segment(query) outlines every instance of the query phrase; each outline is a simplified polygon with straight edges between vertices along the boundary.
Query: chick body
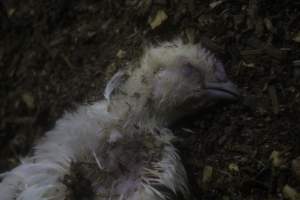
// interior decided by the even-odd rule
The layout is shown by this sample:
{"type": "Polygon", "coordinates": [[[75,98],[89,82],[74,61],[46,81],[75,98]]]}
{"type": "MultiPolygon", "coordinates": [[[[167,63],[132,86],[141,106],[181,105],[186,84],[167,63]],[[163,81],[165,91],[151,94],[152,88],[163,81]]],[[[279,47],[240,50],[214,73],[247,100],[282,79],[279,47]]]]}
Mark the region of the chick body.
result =
{"type": "Polygon", "coordinates": [[[118,72],[107,85],[104,95],[106,99],[93,104],[80,106],[76,112],[66,113],[35,147],[34,155],[25,159],[19,166],[3,175],[3,180],[0,184],[0,200],[61,200],[65,199],[68,189],[62,181],[66,175],[70,174],[71,163],[87,163],[93,166],[85,175],[91,180],[96,200],[108,199],[115,200],[151,200],[174,199],[178,196],[189,199],[189,191],[187,186],[186,173],[176,150],[172,144],[174,137],[171,131],[166,127],[176,120],[201,109],[223,94],[226,89],[232,93],[237,93],[232,85],[224,89],[223,83],[229,80],[220,80],[218,73],[226,73],[216,67],[216,59],[207,51],[198,45],[184,44],[179,40],[172,43],[164,43],[156,47],[151,47],[147,49],[137,68],[123,72],[118,72]],[[218,89],[220,81],[223,88],[216,93],[214,88],[205,87],[205,83],[213,81],[218,89]]]}

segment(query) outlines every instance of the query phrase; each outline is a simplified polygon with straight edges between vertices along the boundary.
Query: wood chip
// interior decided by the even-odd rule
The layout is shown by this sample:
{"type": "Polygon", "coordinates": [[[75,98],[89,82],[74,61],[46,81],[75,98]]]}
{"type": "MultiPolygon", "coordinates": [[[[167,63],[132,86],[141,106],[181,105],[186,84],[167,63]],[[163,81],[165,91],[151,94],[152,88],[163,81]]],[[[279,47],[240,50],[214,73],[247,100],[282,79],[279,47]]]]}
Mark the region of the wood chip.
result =
{"type": "Polygon", "coordinates": [[[154,29],[158,27],[166,20],[167,20],[168,17],[164,10],[158,10],[154,18],[151,19],[150,17],[149,23],[151,27],[151,29],[154,29]]]}
{"type": "Polygon", "coordinates": [[[118,49],[117,55],[116,53],[117,58],[121,59],[125,57],[126,52],[120,49],[119,51],[118,49]]]}
{"type": "Polygon", "coordinates": [[[300,199],[300,195],[295,189],[288,185],[285,185],[283,188],[283,195],[286,199],[291,200],[298,200],[300,199]]]}
{"type": "Polygon", "coordinates": [[[203,172],[202,182],[205,183],[207,183],[211,181],[213,173],[213,167],[208,165],[204,167],[203,172]]]}
{"type": "Polygon", "coordinates": [[[232,172],[239,172],[239,168],[237,164],[233,163],[230,163],[228,167],[228,169],[232,172]]]}
{"type": "Polygon", "coordinates": [[[279,112],[279,104],[277,92],[276,88],[272,85],[269,85],[268,89],[269,95],[270,96],[272,105],[273,111],[274,114],[278,114],[279,112]]]}
{"type": "Polygon", "coordinates": [[[264,53],[270,56],[275,59],[280,60],[284,60],[287,56],[287,52],[285,51],[281,51],[281,50],[276,48],[265,42],[259,40],[259,39],[255,37],[251,37],[246,40],[247,45],[253,48],[257,49],[261,49],[263,52],[264,53]]]}
{"type": "Polygon", "coordinates": [[[218,0],[220,1],[215,1],[209,4],[209,6],[212,10],[213,9],[220,5],[225,1],[221,0],[218,0]]]}
{"type": "Polygon", "coordinates": [[[272,166],[276,168],[281,166],[282,162],[281,158],[280,157],[280,152],[276,151],[273,151],[270,156],[270,160],[272,161],[272,166]]]}
{"type": "Polygon", "coordinates": [[[300,43],[300,30],[293,38],[292,40],[296,42],[300,43]]]}
{"type": "Polygon", "coordinates": [[[32,95],[28,93],[25,93],[22,95],[22,99],[23,101],[29,109],[33,109],[35,106],[34,99],[32,95]]]}
{"type": "Polygon", "coordinates": [[[300,181],[300,157],[297,158],[292,161],[292,170],[297,179],[300,181]]]}

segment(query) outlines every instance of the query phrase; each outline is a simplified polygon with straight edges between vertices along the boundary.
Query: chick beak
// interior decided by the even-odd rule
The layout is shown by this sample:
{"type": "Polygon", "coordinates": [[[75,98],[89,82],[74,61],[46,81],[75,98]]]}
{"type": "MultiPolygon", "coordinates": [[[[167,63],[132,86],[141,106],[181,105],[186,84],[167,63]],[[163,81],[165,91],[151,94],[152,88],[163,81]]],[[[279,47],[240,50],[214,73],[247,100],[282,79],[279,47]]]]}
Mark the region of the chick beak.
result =
{"type": "Polygon", "coordinates": [[[232,82],[228,81],[224,82],[207,82],[204,87],[204,88],[206,91],[208,96],[213,99],[224,100],[230,100],[230,101],[234,100],[238,100],[238,99],[240,95],[236,86],[232,82]]]}

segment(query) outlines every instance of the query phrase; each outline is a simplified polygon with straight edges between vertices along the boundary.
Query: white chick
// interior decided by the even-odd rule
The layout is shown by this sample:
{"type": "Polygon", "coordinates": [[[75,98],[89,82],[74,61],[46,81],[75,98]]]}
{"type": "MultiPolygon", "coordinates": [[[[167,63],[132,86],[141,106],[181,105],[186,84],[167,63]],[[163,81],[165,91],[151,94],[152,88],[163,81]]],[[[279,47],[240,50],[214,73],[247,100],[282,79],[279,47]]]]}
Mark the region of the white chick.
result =
{"type": "Polygon", "coordinates": [[[238,97],[237,89],[227,78],[222,64],[215,59],[213,55],[199,45],[184,44],[180,41],[162,43],[146,49],[144,55],[136,68],[116,73],[108,83],[104,95],[106,99],[93,104],[80,106],[76,112],[66,113],[35,147],[34,155],[25,159],[18,167],[2,175],[3,179],[0,185],[0,200],[64,200],[68,192],[68,188],[63,182],[64,177],[71,173],[70,168],[72,163],[86,163],[89,167],[86,176],[91,182],[95,194],[93,199],[100,200],[106,199],[113,200],[161,200],[181,198],[190,199],[185,170],[175,148],[172,144],[175,135],[166,127],[183,117],[200,112],[203,108],[214,105],[217,101],[233,100],[238,97]]]}

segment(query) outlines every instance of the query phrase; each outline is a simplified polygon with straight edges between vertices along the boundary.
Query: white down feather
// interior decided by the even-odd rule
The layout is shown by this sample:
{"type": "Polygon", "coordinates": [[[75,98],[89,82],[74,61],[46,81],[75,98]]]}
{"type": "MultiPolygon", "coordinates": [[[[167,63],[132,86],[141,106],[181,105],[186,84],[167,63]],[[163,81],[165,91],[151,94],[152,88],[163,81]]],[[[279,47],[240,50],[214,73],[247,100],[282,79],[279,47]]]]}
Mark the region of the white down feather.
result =
{"type": "Polygon", "coordinates": [[[206,73],[210,76],[215,58],[207,51],[198,46],[189,44],[185,45],[179,40],[173,43],[164,43],[157,47],[151,47],[147,49],[145,54],[140,62],[140,66],[132,71],[116,73],[108,83],[104,93],[105,100],[89,105],[80,106],[76,112],[66,113],[35,147],[34,155],[28,158],[16,168],[2,175],[3,179],[0,185],[0,200],[64,200],[68,189],[62,182],[65,176],[71,173],[70,168],[72,163],[87,162],[93,163],[94,168],[86,174],[91,179],[96,200],[166,200],[173,197],[169,196],[170,190],[175,195],[180,193],[188,200],[189,194],[186,178],[186,173],[176,150],[172,144],[173,134],[165,128],[174,118],[172,113],[163,113],[172,110],[177,114],[176,109],[167,106],[176,105],[176,98],[183,99],[179,94],[156,100],[156,93],[164,95],[164,91],[154,92],[152,88],[165,89],[154,85],[154,77],[163,67],[178,66],[178,58],[184,58],[206,73]],[[169,191],[160,190],[161,185],[169,191]],[[115,89],[122,90],[119,94],[115,89]],[[159,105],[152,104],[159,101],[159,105]]]}

